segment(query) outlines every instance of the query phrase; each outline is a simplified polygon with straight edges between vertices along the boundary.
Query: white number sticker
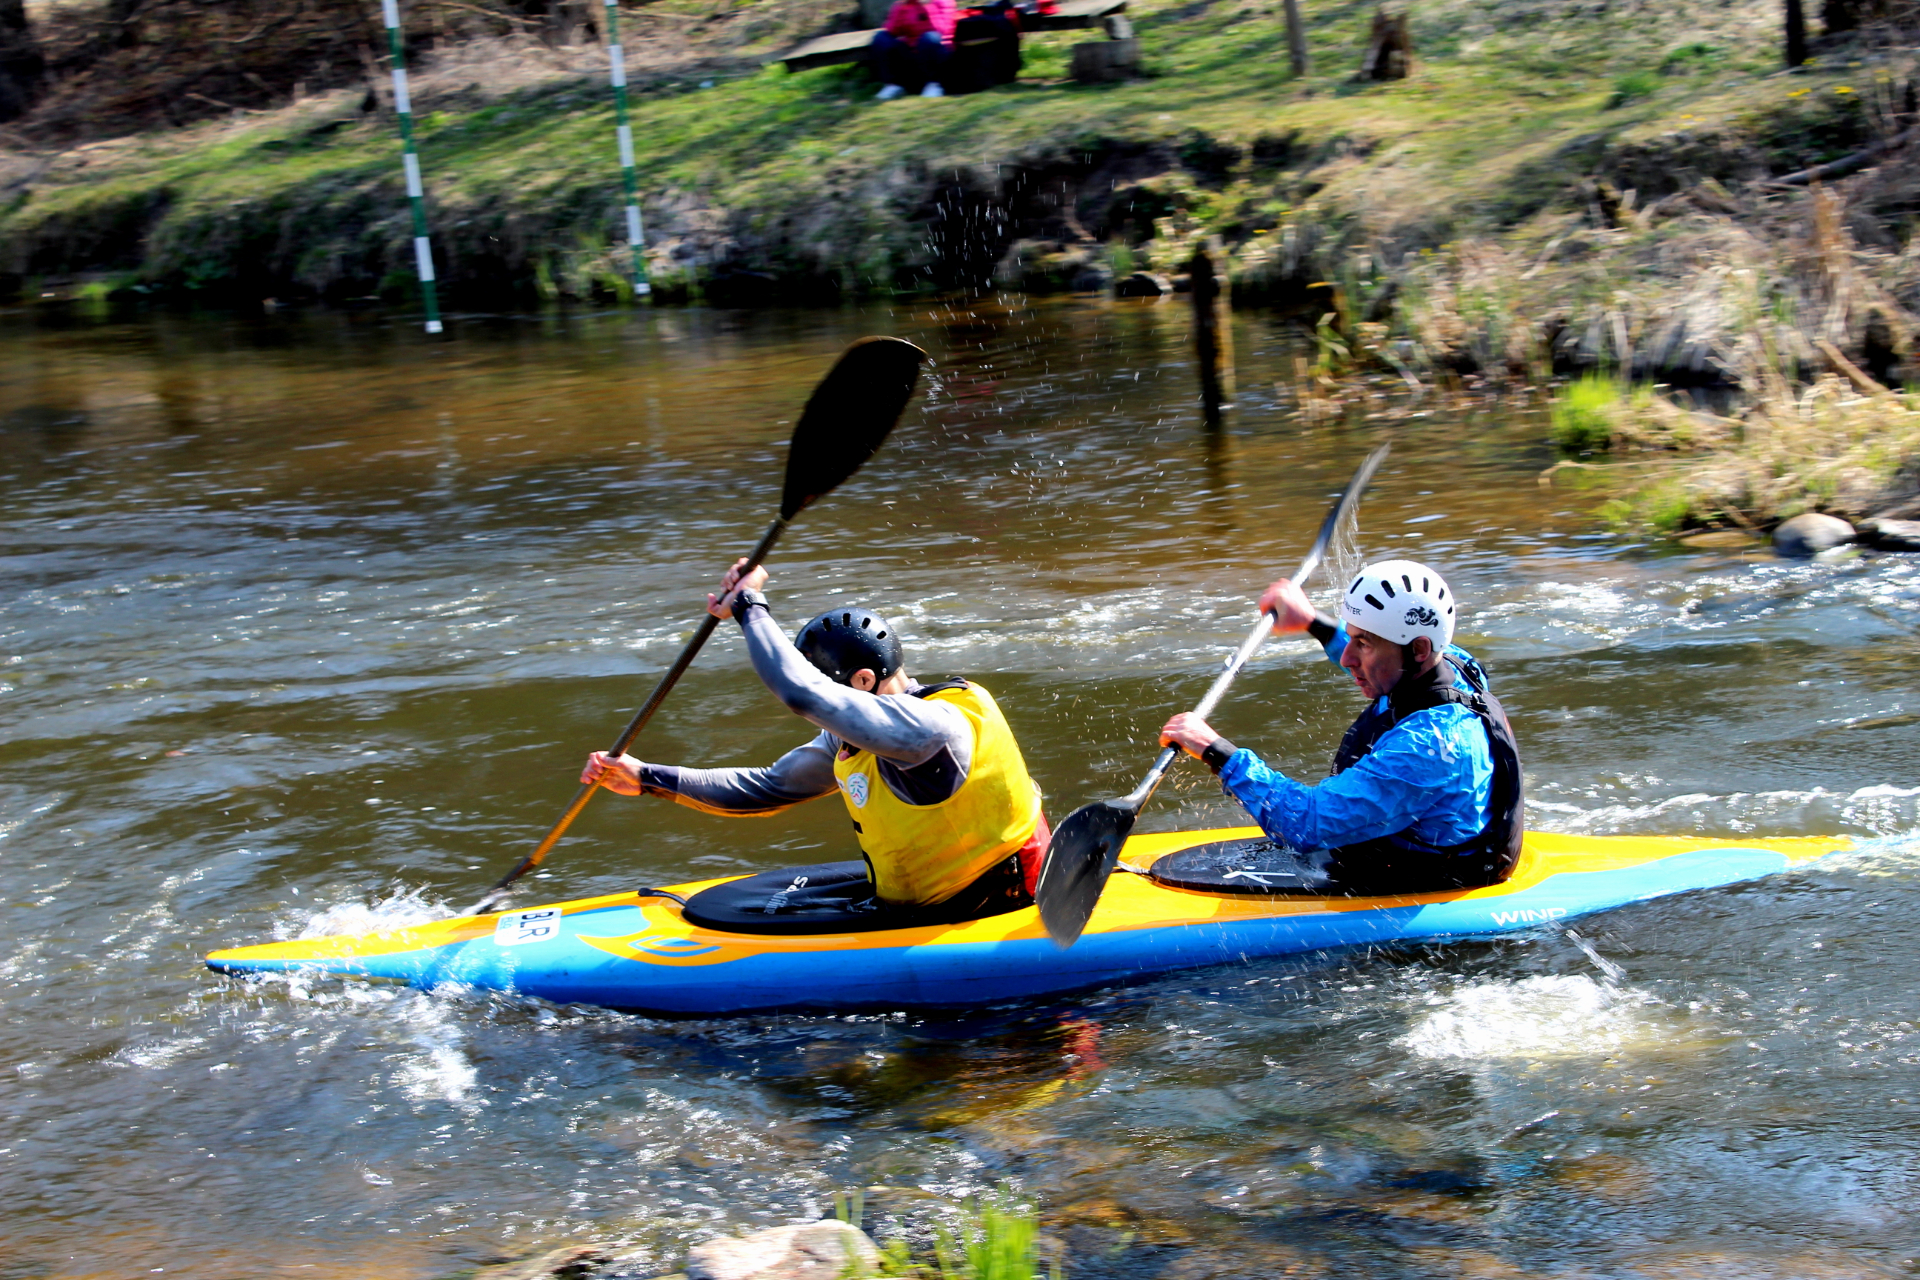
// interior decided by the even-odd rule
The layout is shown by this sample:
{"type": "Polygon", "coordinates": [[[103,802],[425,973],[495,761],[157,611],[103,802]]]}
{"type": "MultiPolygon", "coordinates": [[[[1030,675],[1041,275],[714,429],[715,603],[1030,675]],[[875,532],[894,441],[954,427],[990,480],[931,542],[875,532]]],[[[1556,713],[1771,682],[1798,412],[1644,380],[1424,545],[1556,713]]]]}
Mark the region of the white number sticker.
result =
{"type": "Polygon", "coordinates": [[[549,940],[558,936],[563,912],[558,908],[543,908],[505,914],[498,918],[494,938],[499,946],[514,946],[549,940]]]}

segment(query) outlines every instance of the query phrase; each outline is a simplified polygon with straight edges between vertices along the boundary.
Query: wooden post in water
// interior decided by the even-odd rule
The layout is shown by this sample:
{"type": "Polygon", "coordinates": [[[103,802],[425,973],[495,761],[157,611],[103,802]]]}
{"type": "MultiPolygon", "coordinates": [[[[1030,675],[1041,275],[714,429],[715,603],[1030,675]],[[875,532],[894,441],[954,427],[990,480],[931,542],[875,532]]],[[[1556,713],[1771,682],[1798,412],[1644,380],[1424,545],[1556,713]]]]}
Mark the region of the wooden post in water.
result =
{"type": "Polygon", "coordinates": [[[1225,254],[1217,238],[1212,237],[1196,248],[1188,267],[1191,283],[1195,348],[1204,418],[1210,429],[1220,425],[1222,409],[1228,407],[1233,393],[1233,366],[1229,290],[1225,254]]]}

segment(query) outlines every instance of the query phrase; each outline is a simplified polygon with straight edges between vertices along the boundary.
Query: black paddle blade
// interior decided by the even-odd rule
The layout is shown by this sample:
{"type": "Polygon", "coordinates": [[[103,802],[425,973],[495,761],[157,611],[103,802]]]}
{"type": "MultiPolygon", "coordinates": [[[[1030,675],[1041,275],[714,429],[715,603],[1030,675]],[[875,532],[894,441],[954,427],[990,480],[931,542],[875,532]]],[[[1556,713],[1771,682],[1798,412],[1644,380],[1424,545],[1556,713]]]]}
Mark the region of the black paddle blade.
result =
{"type": "Polygon", "coordinates": [[[1063,948],[1072,945],[1084,931],[1137,817],[1137,810],[1115,801],[1098,801],[1075,810],[1054,830],[1035,893],[1043,923],[1050,937],[1063,948]]]}
{"type": "Polygon", "coordinates": [[[851,345],[811,395],[791,438],[780,516],[787,521],[846,480],[875,453],[896,424],[914,390],[919,368],[927,354],[914,344],[892,337],[867,337],[851,345]]]}

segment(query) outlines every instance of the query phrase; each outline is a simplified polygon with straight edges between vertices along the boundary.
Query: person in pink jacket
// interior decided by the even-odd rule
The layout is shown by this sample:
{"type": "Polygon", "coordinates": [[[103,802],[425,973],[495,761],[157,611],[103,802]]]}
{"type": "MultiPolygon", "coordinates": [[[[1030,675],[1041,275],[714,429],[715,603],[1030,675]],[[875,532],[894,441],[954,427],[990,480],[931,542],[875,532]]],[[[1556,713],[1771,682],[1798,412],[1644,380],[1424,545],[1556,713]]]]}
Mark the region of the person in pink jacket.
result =
{"type": "Polygon", "coordinates": [[[952,0],[896,0],[882,29],[876,32],[870,46],[871,63],[883,86],[876,96],[884,102],[917,91],[924,97],[939,97],[945,95],[939,76],[947,58],[957,15],[952,0]]]}

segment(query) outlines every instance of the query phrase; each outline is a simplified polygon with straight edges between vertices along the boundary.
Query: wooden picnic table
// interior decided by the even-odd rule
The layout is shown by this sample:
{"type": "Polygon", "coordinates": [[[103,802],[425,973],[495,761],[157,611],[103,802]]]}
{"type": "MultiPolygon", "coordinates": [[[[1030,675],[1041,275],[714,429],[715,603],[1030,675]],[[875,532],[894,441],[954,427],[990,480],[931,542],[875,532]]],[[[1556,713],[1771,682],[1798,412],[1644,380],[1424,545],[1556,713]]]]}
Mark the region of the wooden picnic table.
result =
{"type": "MultiPolygon", "coordinates": [[[[1105,26],[1110,37],[1125,38],[1130,32],[1122,15],[1129,0],[1062,0],[1051,14],[1019,14],[1022,30],[1028,32],[1078,29],[1105,26]]],[[[791,72],[858,61],[862,59],[875,33],[873,29],[824,36],[805,42],[770,60],[781,63],[791,72]]]]}

